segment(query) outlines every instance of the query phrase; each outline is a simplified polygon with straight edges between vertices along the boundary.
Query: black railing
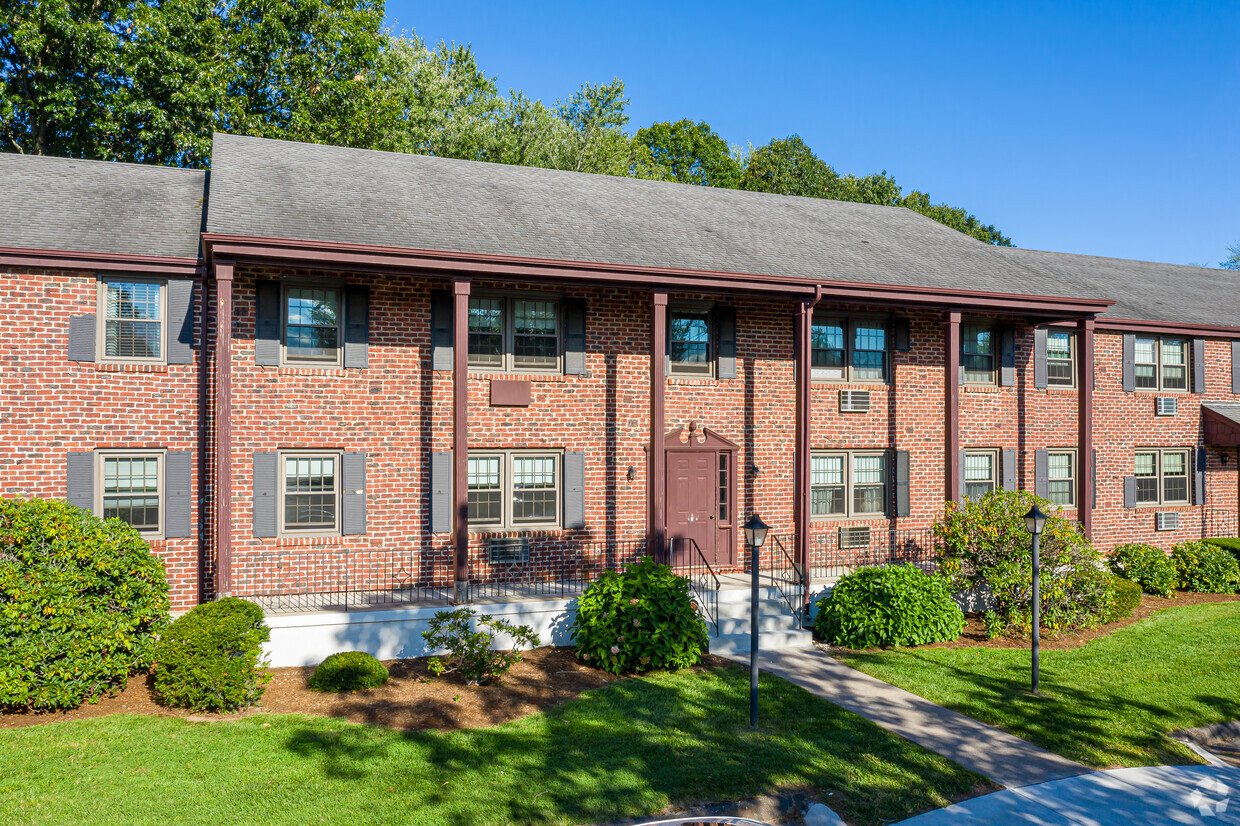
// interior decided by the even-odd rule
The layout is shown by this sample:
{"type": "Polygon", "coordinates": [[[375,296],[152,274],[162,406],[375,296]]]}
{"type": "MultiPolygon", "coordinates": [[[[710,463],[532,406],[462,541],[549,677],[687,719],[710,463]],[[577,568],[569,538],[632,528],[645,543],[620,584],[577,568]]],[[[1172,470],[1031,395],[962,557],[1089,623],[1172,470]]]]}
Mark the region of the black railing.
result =
{"type": "Polygon", "coordinates": [[[409,551],[353,551],[341,549],[325,551],[299,551],[264,553],[236,559],[237,571],[233,593],[258,604],[270,615],[320,611],[361,611],[408,605],[447,604],[452,594],[452,568],[448,557],[409,551]]]}
{"type": "Polygon", "coordinates": [[[688,579],[690,588],[700,612],[707,621],[708,627],[712,627],[716,636],[718,635],[718,593],[720,586],[720,581],[694,539],[686,537],[668,539],[668,556],[676,573],[688,579]]]}
{"type": "Polygon", "coordinates": [[[494,546],[486,546],[471,552],[470,567],[469,600],[514,598],[561,598],[579,595],[606,570],[619,570],[647,555],[647,543],[645,538],[613,541],[541,540],[534,538],[516,551],[516,558],[504,559],[514,552],[508,548],[501,548],[502,554],[497,554],[494,546]]]}
{"type": "Polygon", "coordinates": [[[932,529],[895,530],[872,525],[866,532],[850,526],[840,530],[811,534],[809,562],[809,582],[816,584],[833,581],[859,568],[909,563],[927,571],[937,569],[937,563],[932,529]]]}
{"type": "Polygon", "coordinates": [[[1240,536],[1240,520],[1235,510],[1205,507],[1202,517],[1202,538],[1235,538],[1240,536]]]}
{"type": "Polygon", "coordinates": [[[788,534],[786,543],[779,535],[771,534],[773,552],[764,567],[760,567],[760,576],[768,581],[775,587],[793,615],[798,617],[802,615],[805,587],[804,568],[796,562],[788,547],[795,544],[795,534],[788,534]]]}

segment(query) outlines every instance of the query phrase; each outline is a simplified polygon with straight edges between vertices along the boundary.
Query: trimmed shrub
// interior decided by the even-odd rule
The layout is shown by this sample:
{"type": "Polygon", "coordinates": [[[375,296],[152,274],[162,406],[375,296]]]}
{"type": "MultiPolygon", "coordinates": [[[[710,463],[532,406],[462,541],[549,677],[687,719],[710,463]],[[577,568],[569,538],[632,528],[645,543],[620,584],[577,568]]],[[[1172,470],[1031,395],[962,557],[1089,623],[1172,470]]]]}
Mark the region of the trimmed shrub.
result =
{"type": "Polygon", "coordinates": [[[862,568],[843,577],[819,603],[814,629],[819,637],[833,644],[853,648],[912,646],[955,639],[962,633],[965,622],[964,615],[951,595],[946,580],[939,576],[925,573],[913,566],[905,564],[885,567],[862,568]]]}
{"type": "Polygon", "coordinates": [[[660,669],[677,670],[696,664],[707,647],[707,630],[690,590],[688,580],[675,574],[670,567],[647,557],[620,572],[606,571],[581,596],[572,632],[577,656],[584,662],[612,673],[629,673],[660,669]]]}
{"type": "Polygon", "coordinates": [[[257,703],[270,676],[260,670],[267,664],[261,660],[262,644],[268,640],[270,632],[265,624],[262,609],[253,603],[230,597],[197,606],[174,621],[160,637],[154,653],[155,664],[152,670],[155,690],[163,703],[173,707],[206,711],[230,711],[257,703]]]}
{"type": "Polygon", "coordinates": [[[1031,633],[1032,566],[1031,539],[1022,517],[1035,504],[1048,515],[1040,541],[1040,620],[1043,627],[1054,632],[1090,627],[1099,624],[1111,603],[1111,584],[1100,556],[1081,531],[1078,524],[1059,515],[1059,506],[1024,491],[993,491],[977,501],[949,502],[933,528],[941,573],[948,577],[951,588],[958,592],[989,585],[998,603],[988,627],[992,636],[1015,633],[1031,633]]]}
{"type": "Polygon", "coordinates": [[[1240,587],[1240,565],[1228,550],[1202,541],[1188,541],[1174,546],[1172,555],[1180,588],[1200,593],[1234,594],[1240,587]]]}
{"type": "Polygon", "coordinates": [[[1131,616],[1140,604],[1143,591],[1140,585],[1115,574],[1112,578],[1113,595],[1111,604],[1102,620],[1107,623],[1112,623],[1131,616]]]}
{"type": "Polygon", "coordinates": [[[367,653],[356,651],[336,653],[325,659],[315,670],[307,682],[308,687],[317,691],[333,693],[347,692],[380,687],[386,684],[389,678],[389,671],[379,660],[367,653]]]}
{"type": "Polygon", "coordinates": [[[75,708],[86,700],[93,701],[125,686],[130,674],[149,666],[156,633],[169,622],[168,590],[163,565],[135,529],[116,519],[106,521],[61,501],[0,498],[0,708],[47,710],[75,708]]]}
{"type": "Polygon", "coordinates": [[[1112,552],[1109,559],[1111,570],[1123,577],[1139,584],[1146,593],[1166,598],[1172,596],[1177,585],[1178,579],[1173,561],[1163,550],[1146,544],[1134,543],[1117,546],[1112,552]]]}
{"type": "Polygon", "coordinates": [[[459,672],[467,685],[484,684],[507,673],[516,662],[521,661],[521,645],[532,647],[539,645],[539,637],[530,626],[515,626],[507,621],[484,615],[476,615],[471,609],[462,608],[451,611],[437,612],[422,635],[430,649],[448,649],[448,658],[431,657],[428,662],[429,669],[437,676],[450,672],[459,672]],[[495,637],[501,634],[508,636],[514,645],[511,650],[501,651],[495,649],[495,637]]]}
{"type": "Polygon", "coordinates": [[[1228,551],[1240,562],[1240,538],[1210,538],[1203,541],[1211,545],[1222,548],[1228,551]]]}

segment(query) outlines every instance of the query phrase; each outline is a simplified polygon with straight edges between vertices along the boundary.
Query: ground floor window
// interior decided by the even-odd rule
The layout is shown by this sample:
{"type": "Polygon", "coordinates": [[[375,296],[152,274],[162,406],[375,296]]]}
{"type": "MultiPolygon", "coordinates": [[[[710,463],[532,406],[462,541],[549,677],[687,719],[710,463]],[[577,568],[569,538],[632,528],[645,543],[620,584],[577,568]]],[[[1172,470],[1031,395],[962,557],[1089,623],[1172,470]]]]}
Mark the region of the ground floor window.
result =
{"type": "Polygon", "coordinates": [[[335,533],[339,531],[340,494],[339,474],[340,466],[340,453],[287,453],[281,455],[283,471],[282,496],[283,531],[290,534],[311,533],[335,533]]]}
{"type": "Polygon", "coordinates": [[[1065,507],[1071,507],[1075,505],[1075,464],[1076,455],[1074,451],[1048,451],[1047,456],[1047,498],[1052,502],[1065,507]]]}
{"type": "Polygon", "coordinates": [[[967,500],[976,501],[997,488],[998,453],[992,449],[984,451],[966,451],[964,458],[964,496],[967,500]]]}
{"type": "Polygon", "coordinates": [[[1136,478],[1136,503],[1140,505],[1187,504],[1189,500],[1189,481],[1188,477],[1189,455],[1188,450],[1165,450],[1148,449],[1136,451],[1133,471],[1136,478]]]}
{"type": "Polygon", "coordinates": [[[101,479],[98,512],[104,519],[117,518],[131,525],[143,535],[158,535],[162,529],[162,453],[118,454],[100,453],[99,470],[101,479]]]}
{"type": "Polygon", "coordinates": [[[863,516],[879,516],[885,514],[887,499],[887,456],[885,452],[816,452],[811,457],[811,516],[815,518],[841,518],[863,516]]]}
{"type": "Polygon", "coordinates": [[[470,452],[468,459],[468,517],[471,525],[497,528],[559,527],[561,511],[561,454],[556,452],[512,451],[470,452]]]}

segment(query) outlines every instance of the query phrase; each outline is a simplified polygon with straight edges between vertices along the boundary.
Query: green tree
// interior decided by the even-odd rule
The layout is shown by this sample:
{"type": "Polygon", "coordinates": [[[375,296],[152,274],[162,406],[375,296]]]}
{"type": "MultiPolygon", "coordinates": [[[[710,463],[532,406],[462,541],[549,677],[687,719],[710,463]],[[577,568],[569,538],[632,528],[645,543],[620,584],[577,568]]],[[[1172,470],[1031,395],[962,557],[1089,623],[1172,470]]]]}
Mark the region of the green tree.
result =
{"type": "Polygon", "coordinates": [[[652,162],[666,169],[668,178],[683,183],[726,188],[738,188],[741,180],[742,168],[738,155],[707,123],[683,119],[675,122],[659,122],[638,130],[633,139],[636,148],[643,147],[649,151],[652,162]]]}
{"type": "Polygon", "coordinates": [[[744,167],[740,188],[747,190],[780,194],[824,198],[839,179],[838,174],[812,151],[799,136],[793,135],[784,139],[774,139],[769,143],[750,152],[744,167]]]}
{"type": "Polygon", "coordinates": [[[1240,239],[1228,247],[1228,255],[1219,265],[1221,268],[1231,270],[1240,270],[1240,239]]]}
{"type": "Polygon", "coordinates": [[[933,204],[927,194],[917,191],[913,191],[898,202],[903,206],[985,243],[1000,246],[1012,246],[1011,239],[1004,235],[993,225],[985,225],[978,219],[964,209],[943,204],[933,204]]]}

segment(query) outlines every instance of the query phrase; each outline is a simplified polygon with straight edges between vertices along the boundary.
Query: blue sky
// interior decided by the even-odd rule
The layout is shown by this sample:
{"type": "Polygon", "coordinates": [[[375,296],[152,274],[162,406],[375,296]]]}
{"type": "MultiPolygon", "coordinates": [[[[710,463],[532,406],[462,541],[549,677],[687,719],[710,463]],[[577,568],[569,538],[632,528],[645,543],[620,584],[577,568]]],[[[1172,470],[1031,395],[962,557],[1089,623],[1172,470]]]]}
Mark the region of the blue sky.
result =
{"type": "Polygon", "coordinates": [[[862,174],[885,169],[906,189],[927,190],[934,199],[967,208],[1024,247],[1214,266],[1240,236],[1240,2],[1024,2],[678,3],[500,2],[388,0],[388,23],[428,39],[472,44],[484,71],[497,78],[501,89],[519,88],[548,102],[567,96],[582,83],[622,78],[630,100],[631,128],[684,117],[708,121],[727,141],[744,146],[796,133],[838,171],[862,174]]]}

